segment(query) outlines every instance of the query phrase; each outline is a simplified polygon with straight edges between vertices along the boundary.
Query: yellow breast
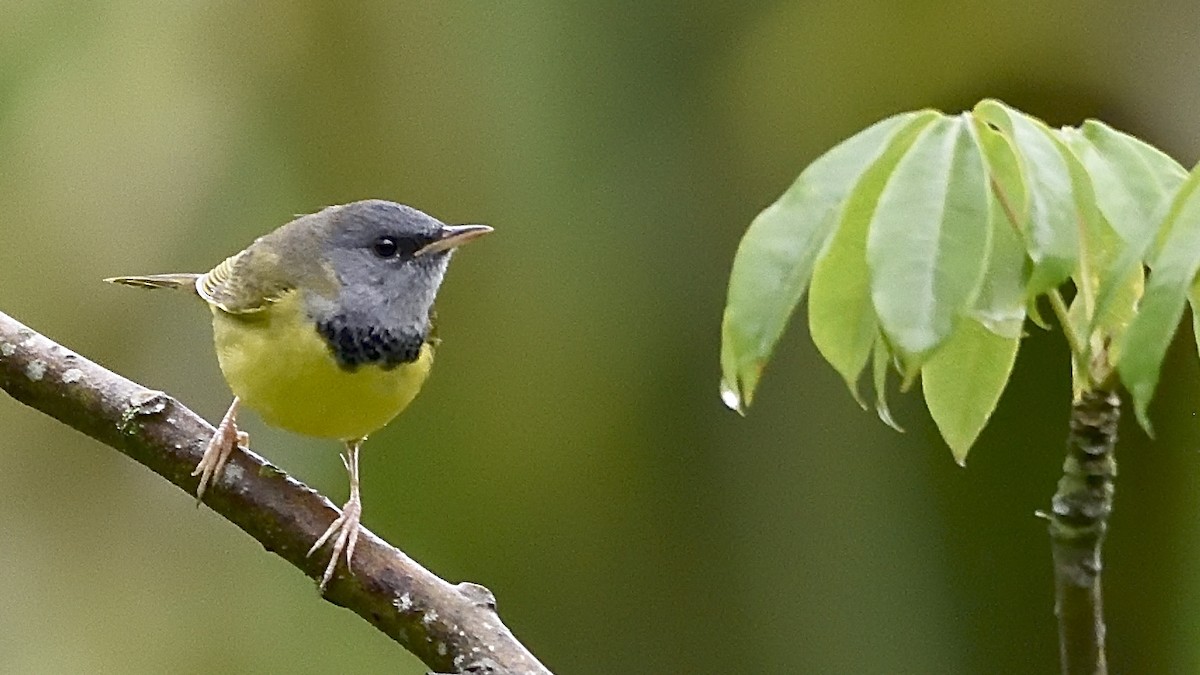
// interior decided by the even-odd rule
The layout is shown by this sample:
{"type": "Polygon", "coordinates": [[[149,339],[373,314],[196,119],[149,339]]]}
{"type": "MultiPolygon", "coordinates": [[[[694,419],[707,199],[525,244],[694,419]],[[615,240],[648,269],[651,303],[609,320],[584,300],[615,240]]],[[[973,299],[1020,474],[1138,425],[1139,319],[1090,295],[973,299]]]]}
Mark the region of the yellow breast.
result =
{"type": "Polygon", "coordinates": [[[298,293],[290,293],[263,311],[245,314],[230,314],[213,306],[214,339],[220,367],[233,393],[271,425],[304,435],[345,440],[362,438],[386,425],[414,399],[428,375],[433,359],[433,349],[429,343],[422,346],[418,360],[386,370],[376,365],[359,366],[351,372],[338,366],[327,345],[304,315],[298,293]]]}

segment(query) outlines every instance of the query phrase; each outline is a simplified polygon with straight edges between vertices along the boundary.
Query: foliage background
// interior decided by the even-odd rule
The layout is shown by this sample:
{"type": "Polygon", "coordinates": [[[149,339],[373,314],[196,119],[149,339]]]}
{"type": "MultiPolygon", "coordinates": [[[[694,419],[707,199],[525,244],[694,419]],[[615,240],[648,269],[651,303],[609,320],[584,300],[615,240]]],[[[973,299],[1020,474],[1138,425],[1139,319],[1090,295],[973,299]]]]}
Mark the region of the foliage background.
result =
{"type": "MultiPolygon", "coordinates": [[[[1057,667],[1048,540],[1033,510],[1046,507],[1061,463],[1070,385],[1062,337],[1034,329],[1022,350],[1011,385],[964,471],[955,466],[915,395],[893,401],[908,434],[897,435],[857,408],[796,322],[745,420],[725,411],[717,398],[719,323],[729,265],[743,228],[821,151],[888,113],[934,105],[953,112],[993,95],[1058,125],[1096,116],[1158,145],[1190,167],[1200,153],[1198,4],[1177,0],[1146,9],[1127,3],[778,2],[610,3],[496,2],[8,2],[0,0],[0,308],[121,373],[170,392],[215,420],[229,397],[211,355],[205,311],[181,298],[102,286],[102,276],[205,269],[294,214],[370,195],[404,200],[450,221],[488,221],[498,233],[459,255],[440,298],[442,348],[436,373],[411,411],[367,444],[363,461],[366,523],[447,578],[480,581],[497,592],[503,617],[546,663],[562,673],[738,672],[921,673],[1049,673],[1057,667]]],[[[326,672],[423,671],[422,666],[356,618],[317,599],[313,584],[135,463],[5,399],[0,412],[0,672],[326,672]]],[[[1105,582],[1113,672],[1200,671],[1200,503],[1195,360],[1184,333],[1170,355],[1154,412],[1157,442],[1126,425],[1105,582]]],[[[248,415],[255,449],[340,501],[346,487],[335,447],[268,429],[248,415]]]]}

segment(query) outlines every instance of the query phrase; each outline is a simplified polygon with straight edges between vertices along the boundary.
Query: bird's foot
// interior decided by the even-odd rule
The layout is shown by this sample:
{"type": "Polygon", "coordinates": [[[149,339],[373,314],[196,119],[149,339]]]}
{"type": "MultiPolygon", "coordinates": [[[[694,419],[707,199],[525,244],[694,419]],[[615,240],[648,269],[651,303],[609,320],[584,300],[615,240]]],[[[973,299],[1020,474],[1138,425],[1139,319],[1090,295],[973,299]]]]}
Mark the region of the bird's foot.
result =
{"type": "Polygon", "coordinates": [[[248,448],[249,438],[248,434],[239,430],[236,425],[236,416],[240,401],[235,398],[206,447],[203,455],[192,475],[201,477],[196,494],[198,506],[208,485],[218,479],[224,467],[235,447],[248,448]]]}
{"type": "Polygon", "coordinates": [[[345,451],[341,458],[350,478],[350,491],[349,498],[339,515],[317,540],[306,555],[310,556],[328,541],[333,540],[330,560],[319,583],[319,591],[323,594],[340,558],[344,552],[348,572],[353,573],[351,562],[360,529],[361,509],[359,471],[359,450],[364,438],[346,442],[345,451]]]}
{"type": "Polygon", "coordinates": [[[332,550],[330,559],[319,584],[320,593],[324,593],[328,583],[332,577],[338,561],[344,554],[347,571],[352,572],[351,562],[360,529],[361,503],[357,494],[352,494],[350,500],[344,505],[340,514],[308,551],[307,556],[311,556],[328,541],[332,541],[332,550]]]}

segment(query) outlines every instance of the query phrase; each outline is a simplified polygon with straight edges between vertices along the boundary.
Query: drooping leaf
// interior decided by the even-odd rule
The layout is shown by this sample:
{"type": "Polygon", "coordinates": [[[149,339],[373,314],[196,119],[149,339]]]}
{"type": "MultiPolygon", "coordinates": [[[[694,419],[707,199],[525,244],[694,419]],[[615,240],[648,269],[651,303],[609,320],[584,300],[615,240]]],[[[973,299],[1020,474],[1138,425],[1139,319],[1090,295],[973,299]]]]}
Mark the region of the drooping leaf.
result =
{"type": "Polygon", "coordinates": [[[910,381],[922,361],[950,335],[955,320],[968,309],[978,293],[988,254],[990,236],[987,182],[982,156],[966,116],[938,119],[924,129],[896,167],[883,190],[868,233],[867,250],[872,302],[885,336],[906,369],[905,379],[910,381]]]}
{"type": "Polygon", "coordinates": [[[867,230],[881,193],[897,163],[911,145],[920,131],[939,116],[935,111],[924,111],[913,117],[895,134],[885,150],[864,173],[847,198],[840,224],[814,267],[809,293],[808,308],[810,332],[815,345],[823,356],[842,376],[856,401],[865,406],[858,391],[857,381],[869,357],[878,332],[876,319],[870,300],[866,255],[867,230]]]}
{"type": "Polygon", "coordinates": [[[794,309],[806,290],[814,261],[839,221],[843,201],[860,176],[883,151],[891,138],[917,113],[904,113],[879,122],[831,149],[806,168],[786,192],[755,219],[742,240],[734,260],[722,330],[722,388],[724,401],[739,410],[750,403],[762,370],[794,309]]]}
{"type": "Polygon", "coordinates": [[[881,421],[898,432],[904,432],[903,428],[896,422],[891,412],[887,399],[887,375],[893,358],[882,334],[877,334],[873,347],[873,383],[876,395],[876,411],[881,421]]]}
{"type": "Polygon", "coordinates": [[[992,99],[987,99],[974,106],[974,114],[984,121],[995,126],[1008,137],[1016,151],[1028,189],[1029,214],[1024,235],[1027,251],[1033,262],[1028,291],[1034,297],[1055,288],[1068,278],[1077,265],[1079,254],[1079,237],[1074,198],[1068,167],[1048,128],[1041,122],[992,99]]]}
{"type": "Polygon", "coordinates": [[[1019,338],[999,336],[974,320],[962,320],[950,338],[920,370],[924,396],[932,416],[955,459],[960,465],[964,464],[969,450],[990,418],[1009,379],[1019,346],[1019,338]]]}
{"type": "Polygon", "coordinates": [[[1200,267],[1200,187],[1200,171],[1194,169],[1190,176],[1178,189],[1162,223],[1157,229],[1163,233],[1165,243],[1150,262],[1152,271],[1136,316],[1125,332],[1120,344],[1121,357],[1118,370],[1122,381],[1131,394],[1139,422],[1149,432],[1151,428],[1147,413],[1158,379],[1163,358],[1182,315],[1185,301],[1200,267]]]}
{"type": "Polygon", "coordinates": [[[1018,159],[1007,137],[976,119],[975,128],[990,176],[989,205],[989,226],[992,232],[991,249],[981,288],[970,315],[1000,337],[1021,338],[1026,312],[1027,286],[1031,269],[1030,262],[1020,235],[1020,226],[1012,220],[1015,216],[1019,221],[1027,206],[1027,192],[1018,159]]]}

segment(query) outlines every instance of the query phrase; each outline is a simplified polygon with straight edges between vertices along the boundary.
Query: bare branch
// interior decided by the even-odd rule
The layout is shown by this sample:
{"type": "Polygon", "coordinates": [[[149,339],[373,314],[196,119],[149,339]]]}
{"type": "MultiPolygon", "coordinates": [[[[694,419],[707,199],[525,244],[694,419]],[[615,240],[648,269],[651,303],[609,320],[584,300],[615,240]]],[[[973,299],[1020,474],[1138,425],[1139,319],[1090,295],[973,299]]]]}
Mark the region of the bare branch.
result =
{"type": "MultiPolygon", "coordinates": [[[[0,387],[15,399],[50,416],[135,459],[190,494],[195,492],[198,480],[190,475],[214,430],[207,422],[166,394],[140,386],[68,350],[0,312],[0,387]]],[[[551,672],[520,644],[496,614],[494,597],[487,588],[473,583],[448,584],[403,553],[364,529],[355,552],[353,575],[337,574],[330,584],[324,599],[352,610],[439,672],[468,673],[523,673],[547,675],[551,672]]],[[[220,479],[205,492],[204,503],[311,578],[317,578],[325,564],[322,556],[306,557],[307,550],[338,513],[330,501],[251,452],[235,452],[220,479]]]]}

